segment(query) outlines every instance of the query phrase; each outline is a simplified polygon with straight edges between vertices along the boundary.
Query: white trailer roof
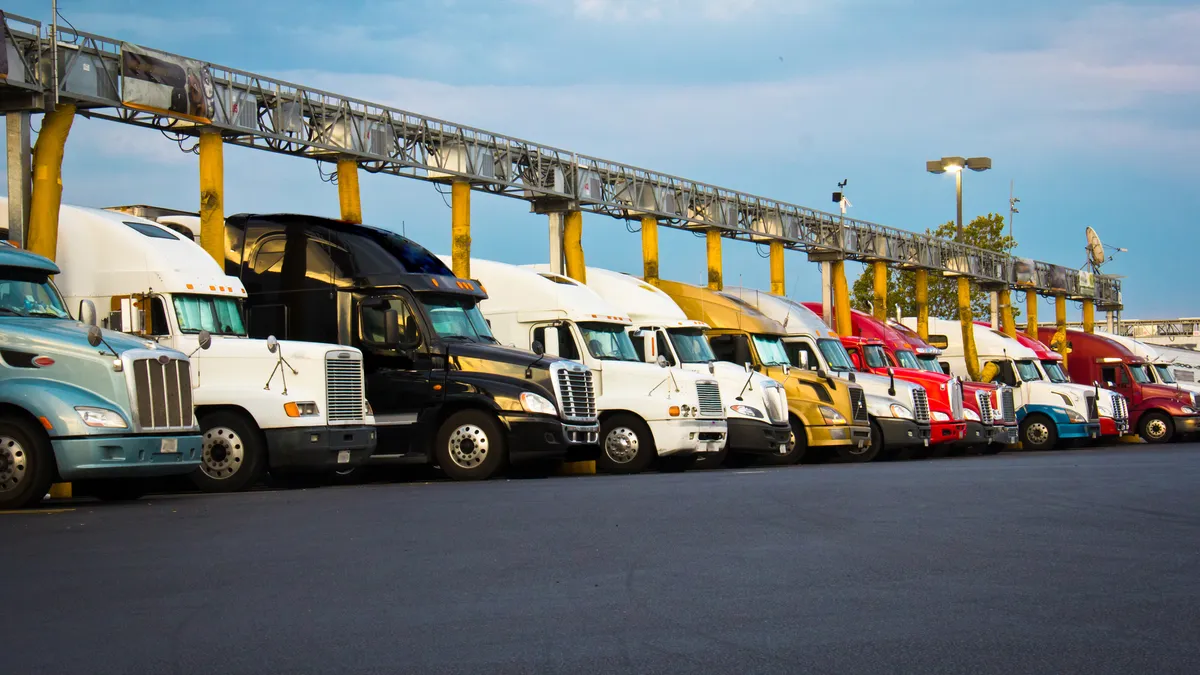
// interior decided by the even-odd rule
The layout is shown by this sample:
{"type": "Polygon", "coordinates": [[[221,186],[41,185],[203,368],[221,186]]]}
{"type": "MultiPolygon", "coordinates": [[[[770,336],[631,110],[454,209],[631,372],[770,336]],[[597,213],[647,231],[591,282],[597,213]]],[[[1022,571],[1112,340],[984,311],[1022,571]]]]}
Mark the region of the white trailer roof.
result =
{"type": "MultiPolygon", "coordinates": [[[[650,325],[666,328],[708,328],[704,322],[689,319],[671,297],[661,290],[632,275],[589,266],[586,270],[587,286],[618,311],[627,316],[637,325],[650,325]]],[[[526,266],[541,273],[548,273],[550,268],[547,264],[526,266]]]]}
{"type": "Polygon", "coordinates": [[[1136,356],[1143,358],[1148,362],[1166,361],[1156,347],[1153,347],[1143,342],[1127,336],[1114,334],[1103,331],[1096,330],[1095,334],[1100,335],[1114,341],[1123,346],[1136,356]]]}
{"type": "MultiPolygon", "coordinates": [[[[559,319],[577,321],[601,321],[631,325],[629,317],[605,301],[595,291],[567,277],[511,264],[471,258],[471,277],[483,285],[489,297],[481,303],[485,313],[516,313],[518,321],[529,322],[559,319]]],[[[438,256],[449,265],[451,256],[438,256]]]]}
{"type": "MultiPolygon", "coordinates": [[[[980,358],[1002,358],[1006,356],[1013,360],[1037,359],[1037,353],[999,331],[976,324],[972,324],[977,353],[980,358]]],[[[929,335],[945,335],[948,346],[942,351],[943,356],[951,358],[963,358],[962,329],[959,321],[929,317],[929,335]]],[[[900,322],[907,327],[916,330],[916,319],[912,317],[905,317],[900,322]]]]}
{"type": "Polygon", "coordinates": [[[807,335],[817,338],[838,338],[837,333],[831,330],[820,317],[799,302],[788,298],[771,294],[760,290],[741,287],[726,287],[722,294],[738,298],[756,308],[761,312],[784,326],[788,335],[807,335]]]}

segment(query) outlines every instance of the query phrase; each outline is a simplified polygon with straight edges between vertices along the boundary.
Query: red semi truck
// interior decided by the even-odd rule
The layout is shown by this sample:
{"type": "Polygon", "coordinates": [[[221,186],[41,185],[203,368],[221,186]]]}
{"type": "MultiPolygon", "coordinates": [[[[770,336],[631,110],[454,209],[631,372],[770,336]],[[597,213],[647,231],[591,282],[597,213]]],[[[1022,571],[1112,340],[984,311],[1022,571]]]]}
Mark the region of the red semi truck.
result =
{"type": "MultiPolygon", "coordinates": [[[[1119,343],[1104,336],[1086,333],[1080,330],[1067,330],[1068,355],[1066,361],[1071,379],[1078,383],[1094,383],[1115,390],[1124,395],[1128,403],[1130,424],[1147,443],[1163,443],[1200,430],[1200,416],[1194,394],[1171,386],[1156,384],[1147,370],[1151,365],[1119,343]]],[[[1039,337],[1044,341],[1049,341],[1056,331],[1053,327],[1039,328],[1039,337]]]]}

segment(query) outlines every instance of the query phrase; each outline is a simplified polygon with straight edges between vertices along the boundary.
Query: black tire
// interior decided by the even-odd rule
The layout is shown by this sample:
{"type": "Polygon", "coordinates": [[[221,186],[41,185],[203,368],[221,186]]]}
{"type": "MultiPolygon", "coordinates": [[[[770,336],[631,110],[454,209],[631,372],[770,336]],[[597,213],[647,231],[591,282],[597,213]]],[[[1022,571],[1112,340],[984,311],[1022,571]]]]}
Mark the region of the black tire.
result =
{"type": "Polygon", "coordinates": [[[486,480],[502,469],[506,463],[505,439],[500,424],[492,414],[478,410],[462,410],[449,416],[442,424],[436,436],[435,457],[442,471],[451,479],[461,481],[486,480]]]}
{"type": "Polygon", "coordinates": [[[1045,451],[1053,450],[1058,444],[1058,437],[1056,425],[1050,418],[1040,414],[1035,414],[1026,417],[1020,424],[1020,439],[1024,450],[1045,451]]]}
{"type": "Polygon", "coordinates": [[[808,451],[807,435],[802,422],[797,417],[790,417],[791,435],[787,446],[788,452],[784,454],[774,454],[762,456],[761,463],[772,466],[784,466],[798,464],[804,459],[808,451]]]}
{"type": "Polygon", "coordinates": [[[76,482],[73,486],[73,492],[79,496],[90,496],[104,501],[115,502],[136,501],[145,495],[149,489],[148,482],[144,480],[123,478],[124,479],[112,479],[81,481],[76,482]]]}
{"type": "MultiPolygon", "coordinates": [[[[837,447],[837,457],[841,462],[852,463],[866,463],[879,458],[884,448],[882,432],[875,421],[871,419],[871,442],[866,446],[861,448],[856,445],[843,445],[837,447]]],[[[917,446],[907,446],[897,450],[892,454],[899,459],[909,459],[917,446]]]]}
{"type": "MultiPolygon", "coordinates": [[[[678,454],[658,458],[658,471],[666,473],[679,473],[698,466],[698,462],[702,459],[701,455],[697,454],[678,455],[678,454]]],[[[709,468],[714,468],[719,467],[719,463],[715,466],[709,468]]]]}
{"type": "Polygon", "coordinates": [[[1171,417],[1160,411],[1152,411],[1143,415],[1139,423],[1139,434],[1147,443],[1158,444],[1169,442],[1175,434],[1174,423],[1171,417]]]}
{"type": "Polygon", "coordinates": [[[192,481],[199,490],[210,493],[222,493],[242,491],[254,486],[268,468],[265,445],[258,427],[242,414],[230,411],[218,411],[202,415],[200,419],[202,438],[202,457],[201,466],[191,474],[192,481]]]}
{"type": "Polygon", "coordinates": [[[644,421],[634,415],[626,413],[620,413],[610,416],[601,422],[600,435],[600,455],[597,461],[597,469],[605,473],[616,474],[630,474],[639,473],[646,470],[657,456],[657,451],[652,434],[644,421]]]}
{"type": "Polygon", "coordinates": [[[54,457],[49,440],[43,431],[19,417],[0,417],[0,509],[22,508],[40,502],[49,490],[55,475],[54,457]]]}
{"type": "Polygon", "coordinates": [[[704,453],[695,455],[690,467],[685,468],[693,468],[697,470],[710,470],[720,468],[729,456],[728,448],[724,446],[721,450],[715,453],[704,453]]]}

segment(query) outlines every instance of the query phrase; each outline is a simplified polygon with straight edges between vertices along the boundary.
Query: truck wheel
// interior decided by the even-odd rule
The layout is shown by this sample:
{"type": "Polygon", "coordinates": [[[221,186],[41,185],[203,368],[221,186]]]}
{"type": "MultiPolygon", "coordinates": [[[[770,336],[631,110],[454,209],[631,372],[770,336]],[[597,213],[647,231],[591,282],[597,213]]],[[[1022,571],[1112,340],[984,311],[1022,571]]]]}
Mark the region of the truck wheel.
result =
{"type": "Polygon", "coordinates": [[[762,457],[763,464],[775,466],[782,466],[798,464],[805,456],[808,450],[807,435],[802,423],[792,416],[789,421],[791,433],[787,447],[787,452],[783,454],[772,454],[762,457]]]}
{"type": "Polygon", "coordinates": [[[266,452],[257,427],[240,414],[227,411],[218,411],[201,416],[200,423],[202,434],[202,457],[200,466],[191,476],[193,482],[200,491],[213,493],[242,491],[254,485],[266,470],[266,452]]]}
{"type": "Polygon", "coordinates": [[[1051,420],[1043,415],[1030,415],[1020,424],[1020,438],[1025,449],[1039,451],[1046,451],[1054,449],[1058,441],[1058,436],[1056,426],[1051,420]]]}
{"type": "Polygon", "coordinates": [[[630,414],[620,413],[607,418],[601,424],[600,434],[601,454],[597,461],[597,468],[605,473],[618,474],[634,474],[646,470],[657,455],[654,439],[647,425],[639,418],[630,414]]]}
{"type": "Polygon", "coordinates": [[[1146,442],[1155,444],[1168,442],[1174,435],[1174,427],[1173,420],[1167,415],[1158,411],[1153,411],[1143,416],[1139,424],[1139,434],[1146,442]]]}
{"type": "Polygon", "coordinates": [[[105,480],[79,481],[74,484],[73,491],[81,496],[89,496],[105,501],[135,501],[147,494],[148,486],[144,480],[130,479],[107,479],[105,480]]]}
{"type": "Polygon", "coordinates": [[[729,454],[727,447],[723,447],[721,450],[715,453],[705,453],[696,455],[692,463],[692,468],[699,470],[708,470],[720,468],[725,461],[729,454]]]}
{"type": "MultiPolygon", "coordinates": [[[[863,463],[872,461],[879,457],[884,448],[882,431],[876,422],[871,420],[871,442],[865,447],[861,448],[857,446],[850,445],[838,446],[837,455],[842,462],[863,463]]],[[[899,448],[893,455],[898,459],[909,459],[913,455],[910,448],[899,448]]]]}
{"type": "Polygon", "coordinates": [[[503,466],[505,455],[504,440],[500,426],[492,415],[478,410],[462,410],[451,415],[444,421],[437,434],[436,459],[443,472],[453,480],[483,480],[491,477],[503,466]]]}
{"type": "Polygon", "coordinates": [[[53,481],[55,470],[53,455],[48,439],[43,432],[22,419],[14,417],[0,418],[0,509],[21,508],[40,501],[47,493],[53,481]]]}

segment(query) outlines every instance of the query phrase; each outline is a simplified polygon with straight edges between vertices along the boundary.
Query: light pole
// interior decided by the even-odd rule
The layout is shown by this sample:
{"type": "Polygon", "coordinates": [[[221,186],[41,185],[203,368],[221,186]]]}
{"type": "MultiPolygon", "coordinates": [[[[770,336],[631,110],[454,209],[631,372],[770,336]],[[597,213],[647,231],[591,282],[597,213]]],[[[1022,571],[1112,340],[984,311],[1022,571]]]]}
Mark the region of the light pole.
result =
{"type": "Polygon", "coordinates": [[[962,170],[966,168],[979,172],[985,171],[992,168],[991,159],[986,157],[965,158],[961,157],[944,157],[939,160],[927,161],[927,171],[931,173],[940,174],[952,171],[956,177],[956,241],[961,242],[963,237],[962,206],[962,170]]]}

